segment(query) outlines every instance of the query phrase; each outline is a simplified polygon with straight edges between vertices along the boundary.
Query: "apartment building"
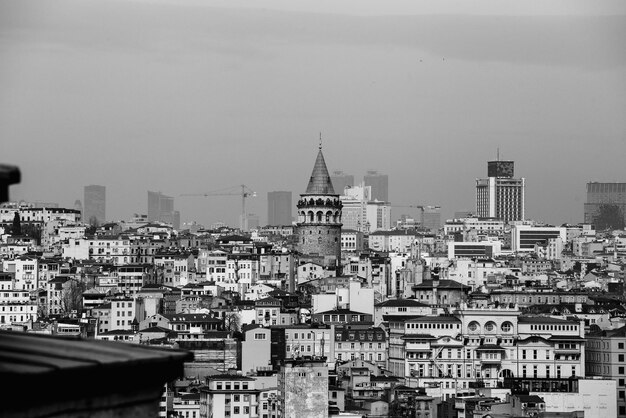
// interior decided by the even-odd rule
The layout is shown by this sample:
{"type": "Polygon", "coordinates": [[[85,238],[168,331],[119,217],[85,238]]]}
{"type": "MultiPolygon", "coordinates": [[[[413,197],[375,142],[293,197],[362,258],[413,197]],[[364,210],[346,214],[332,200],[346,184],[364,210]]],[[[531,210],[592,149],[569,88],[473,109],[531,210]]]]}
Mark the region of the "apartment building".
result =
{"type": "Polygon", "coordinates": [[[586,343],[587,349],[586,362],[585,366],[587,375],[592,376],[600,376],[614,380],[617,384],[617,416],[620,418],[626,417],[626,325],[620,328],[612,330],[604,330],[590,333],[586,335],[586,343]]]}

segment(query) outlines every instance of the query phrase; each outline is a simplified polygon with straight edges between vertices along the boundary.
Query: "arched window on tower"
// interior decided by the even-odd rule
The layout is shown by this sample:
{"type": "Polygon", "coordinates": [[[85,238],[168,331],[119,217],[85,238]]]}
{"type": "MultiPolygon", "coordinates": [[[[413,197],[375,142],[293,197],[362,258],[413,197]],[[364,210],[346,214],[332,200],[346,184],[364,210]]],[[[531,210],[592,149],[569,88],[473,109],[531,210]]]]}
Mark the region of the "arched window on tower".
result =
{"type": "Polygon", "coordinates": [[[323,213],[320,211],[319,210],[316,214],[317,222],[321,223],[322,221],[323,213]]]}
{"type": "Polygon", "coordinates": [[[314,222],[314,213],[313,211],[310,211],[308,212],[309,222],[314,222]]]}
{"type": "Polygon", "coordinates": [[[333,212],[329,211],[327,212],[326,213],[326,222],[328,223],[332,222],[332,213],[333,212]]]}

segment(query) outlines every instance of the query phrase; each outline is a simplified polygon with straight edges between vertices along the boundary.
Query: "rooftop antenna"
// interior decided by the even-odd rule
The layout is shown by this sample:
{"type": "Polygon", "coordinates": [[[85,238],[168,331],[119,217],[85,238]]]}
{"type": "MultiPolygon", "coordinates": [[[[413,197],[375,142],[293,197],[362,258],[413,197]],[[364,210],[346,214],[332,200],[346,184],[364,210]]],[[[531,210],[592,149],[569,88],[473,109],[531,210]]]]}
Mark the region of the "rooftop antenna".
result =
{"type": "Polygon", "coordinates": [[[499,161],[499,147],[497,147],[497,161],[499,161]]]}
{"type": "Polygon", "coordinates": [[[319,140],[319,150],[322,150],[322,135],[320,131],[319,140]]]}

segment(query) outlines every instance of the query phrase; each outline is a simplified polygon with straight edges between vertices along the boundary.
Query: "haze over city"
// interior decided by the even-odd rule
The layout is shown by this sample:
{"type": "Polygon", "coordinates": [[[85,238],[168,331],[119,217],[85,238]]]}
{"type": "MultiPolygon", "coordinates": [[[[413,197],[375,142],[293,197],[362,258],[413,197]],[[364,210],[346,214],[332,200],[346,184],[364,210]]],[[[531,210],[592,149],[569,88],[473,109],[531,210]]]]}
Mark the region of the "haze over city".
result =
{"type": "Polygon", "coordinates": [[[179,197],[184,193],[199,193],[245,184],[259,195],[249,201],[249,210],[265,221],[266,193],[273,190],[291,190],[296,198],[306,187],[320,131],[329,170],[340,169],[358,179],[370,168],[389,175],[390,201],[395,205],[426,204],[441,205],[444,219],[457,211],[475,208],[475,179],[486,176],[486,161],[497,158],[515,160],[515,177],[526,177],[526,217],[553,223],[581,222],[587,181],[624,181],[626,146],[626,48],[626,7],[623,2],[473,2],[471,10],[464,2],[310,2],[82,1],[3,1],[0,8],[0,160],[20,167],[24,179],[10,191],[13,200],[56,202],[67,208],[83,196],[83,185],[98,184],[107,186],[107,218],[115,220],[146,212],[146,190],[156,190],[175,197],[183,221],[238,223],[240,201],[237,196],[208,199],[179,197]]]}

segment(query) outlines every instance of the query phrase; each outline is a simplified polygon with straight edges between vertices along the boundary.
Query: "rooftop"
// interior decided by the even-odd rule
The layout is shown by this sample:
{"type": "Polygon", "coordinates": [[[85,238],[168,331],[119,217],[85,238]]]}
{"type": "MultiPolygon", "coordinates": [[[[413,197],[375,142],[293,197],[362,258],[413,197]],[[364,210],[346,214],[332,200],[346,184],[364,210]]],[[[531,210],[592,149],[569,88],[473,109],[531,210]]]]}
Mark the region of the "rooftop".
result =
{"type": "Polygon", "coordinates": [[[310,195],[334,195],[335,193],[324,158],[321,147],[320,147],[309,182],[305,194],[310,195]]]}
{"type": "Polygon", "coordinates": [[[455,289],[468,290],[472,288],[462,284],[453,280],[444,279],[442,280],[425,280],[420,284],[412,286],[412,289],[417,290],[421,290],[421,289],[425,290],[432,289],[436,286],[437,289],[455,289]]]}
{"type": "Polygon", "coordinates": [[[379,303],[374,306],[378,307],[428,307],[429,305],[420,302],[414,299],[392,299],[379,303]]]}

